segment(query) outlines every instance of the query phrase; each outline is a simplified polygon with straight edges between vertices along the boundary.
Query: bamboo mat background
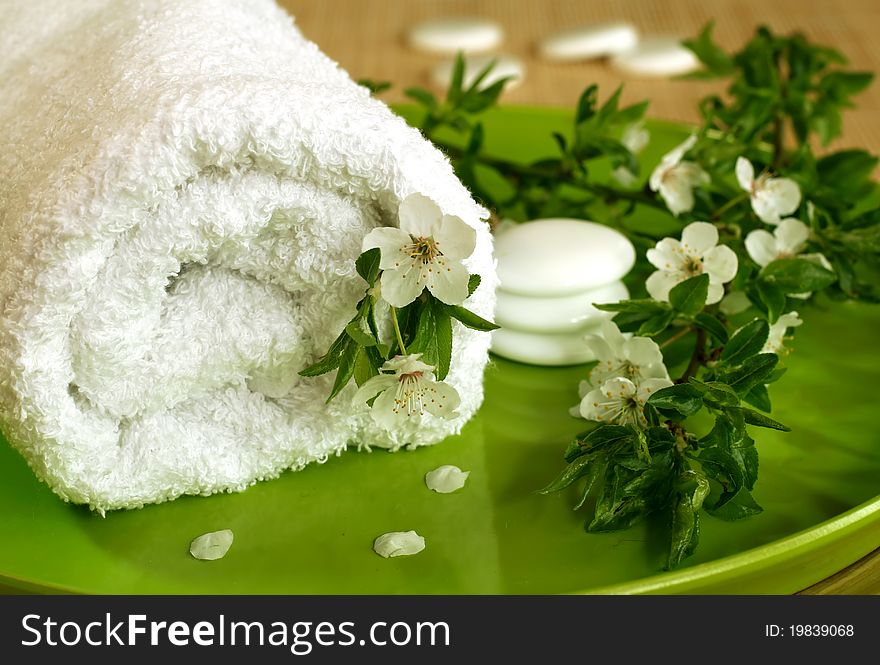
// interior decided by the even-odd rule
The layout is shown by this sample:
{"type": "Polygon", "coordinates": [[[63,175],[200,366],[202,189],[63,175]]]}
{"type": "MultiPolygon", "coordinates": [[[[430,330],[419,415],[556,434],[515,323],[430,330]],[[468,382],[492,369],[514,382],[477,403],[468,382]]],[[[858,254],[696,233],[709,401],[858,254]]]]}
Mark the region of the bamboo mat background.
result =
{"type": "MultiPolygon", "coordinates": [[[[625,20],[634,24],[643,35],[665,34],[683,38],[695,36],[708,19],[716,20],[715,39],[725,48],[740,47],[761,23],[780,33],[802,32],[809,38],[844,51],[854,68],[880,73],[880,0],[409,0],[278,0],[294,16],[304,33],[357,79],[389,80],[396,86],[382,98],[400,102],[403,89],[413,84],[430,87],[429,72],[445,58],[421,53],[406,46],[406,29],[422,19],[444,16],[475,16],[493,19],[503,26],[506,39],[497,52],[512,54],[525,61],[526,78],[518,88],[505,92],[505,103],[571,107],[585,86],[598,82],[603,98],[623,82],[625,102],[651,100],[650,117],[689,122],[697,121],[697,101],[708,93],[723,89],[719,83],[638,78],[620,74],[604,62],[554,63],[538,58],[535,47],[543,37],[561,29],[603,21],[625,20]]],[[[857,98],[859,107],[844,118],[844,134],[834,147],[862,147],[880,153],[880,81],[857,98]]]]}
{"type": "MultiPolygon", "coordinates": [[[[598,82],[603,98],[623,82],[625,103],[650,99],[650,117],[676,121],[697,122],[697,102],[707,94],[724,90],[720,83],[640,78],[620,74],[603,61],[561,64],[542,60],[535,52],[541,38],[563,29],[604,21],[626,20],[634,24],[643,35],[664,34],[683,38],[695,36],[708,20],[716,20],[715,38],[725,49],[738,48],[748,40],[758,25],[764,24],[780,34],[801,32],[813,41],[840,49],[855,69],[880,72],[880,0],[335,0],[278,0],[294,16],[302,31],[354,77],[394,82],[394,88],[382,96],[388,101],[403,101],[402,89],[414,85],[430,87],[430,70],[445,59],[408,48],[405,38],[407,29],[417,22],[431,17],[472,16],[494,19],[505,29],[505,41],[496,52],[514,55],[524,61],[527,75],[519,87],[506,92],[502,103],[529,105],[572,107],[585,86],[598,82]]],[[[844,117],[844,134],[831,147],[862,147],[880,153],[880,80],[856,99],[858,106],[844,117]]],[[[804,592],[809,593],[880,593],[880,550],[804,592]]]]}

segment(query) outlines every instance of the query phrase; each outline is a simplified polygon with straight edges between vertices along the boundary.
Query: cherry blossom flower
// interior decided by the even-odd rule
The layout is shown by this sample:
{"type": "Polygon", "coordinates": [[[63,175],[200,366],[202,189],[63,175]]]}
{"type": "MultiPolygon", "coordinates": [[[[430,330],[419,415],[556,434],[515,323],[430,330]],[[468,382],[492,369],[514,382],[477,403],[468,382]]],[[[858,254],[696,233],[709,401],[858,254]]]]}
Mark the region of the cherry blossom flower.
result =
{"type": "Polygon", "coordinates": [[[610,378],[619,377],[626,378],[638,384],[645,380],[653,378],[669,378],[663,359],[662,353],[657,343],[648,337],[635,336],[628,338],[623,335],[613,321],[606,319],[602,322],[599,335],[587,335],[585,339],[599,363],[591,370],[589,378],[591,386],[599,386],[610,378]]]}
{"type": "Polygon", "coordinates": [[[664,156],[659,164],[652,173],[649,180],[649,186],[652,191],[659,192],[670,211],[675,215],[692,210],[695,202],[693,191],[696,187],[710,183],[709,175],[696,163],[691,161],[682,161],[684,154],[693,147],[696,142],[696,136],[692,135],[687,140],[664,156]]]}
{"type": "MultiPolygon", "coordinates": [[[[805,248],[811,232],[805,223],[793,218],[788,218],[783,220],[777,225],[772,234],[766,230],[760,229],[750,232],[746,238],[745,245],[748,254],[759,266],[763,267],[777,260],[797,257],[814,262],[828,270],[834,269],[822,253],[799,254],[805,248]]],[[[790,294],[792,297],[804,299],[810,296],[811,292],[790,294]]]]}
{"type": "Polygon", "coordinates": [[[714,226],[706,222],[692,222],[682,232],[681,241],[668,237],[658,242],[655,247],[647,252],[648,261],[659,269],[650,275],[646,282],[646,288],[653,299],[667,301],[670,290],[676,285],[692,277],[705,273],[709,275],[709,288],[706,304],[719,303],[724,293],[723,284],[733,279],[737,273],[738,261],[736,254],[728,247],[718,244],[718,232],[714,226]]]}
{"type": "Polygon", "coordinates": [[[641,428],[647,428],[647,422],[644,412],[645,404],[652,394],[661,389],[673,385],[669,379],[659,378],[646,379],[637,385],[631,380],[616,376],[604,382],[601,386],[590,391],[583,398],[580,404],[580,414],[583,418],[608,424],[629,425],[641,428]]]}
{"type": "Polygon", "coordinates": [[[410,354],[403,356],[397,356],[384,363],[379,374],[367,380],[356,392],[353,398],[353,403],[363,403],[378,395],[373,403],[371,413],[373,420],[387,430],[393,431],[409,418],[423,416],[426,412],[434,416],[449,419],[457,416],[455,409],[460,405],[460,397],[453,387],[443,381],[436,381],[433,373],[434,367],[421,361],[421,354],[410,354]]]}
{"type": "Polygon", "coordinates": [[[784,338],[788,328],[792,328],[800,326],[803,322],[800,318],[797,311],[792,311],[782,315],[770,326],[768,338],[762,350],[762,353],[774,353],[781,354],[784,350],[784,338]]]}
{"type": "Polygon", "coordinates": [[[384,227],[373,229],[363,240],[363,252],[376,247],[380,249],[380,282],[382,298],[395,308],[404,307],[416,299],[425,288],[440,301],[450,305],[462,304],[468,294],[468,271],[460,262],[474,252],[477,232],[458,217],[444,214],[436,204],[428,198],[419,194],[412,194],[402,201],[399,208],[400,228],[384,227]]]}
{"type": "Polygon", "coordinates": [[[742,189],[749,193],[752,207],[755,213],[763,222],[774,225],[779,224],[782,218],[795,212],[800,204],[801,198],[800,189],[796,182],[788,178],[774,178],[765,173],[756,178],[753,165],[745,157],[738,157],[735,167],[736,177],[742,189]]]}

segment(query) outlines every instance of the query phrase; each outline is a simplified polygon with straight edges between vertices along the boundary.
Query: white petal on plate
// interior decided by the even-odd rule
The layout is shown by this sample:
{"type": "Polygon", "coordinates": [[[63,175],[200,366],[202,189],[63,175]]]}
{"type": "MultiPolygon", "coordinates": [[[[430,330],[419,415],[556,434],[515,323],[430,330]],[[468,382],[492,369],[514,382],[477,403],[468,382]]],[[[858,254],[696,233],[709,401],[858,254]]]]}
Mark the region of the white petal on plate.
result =
{"type": "Polygon", "coordinates": [[[206,533],[194,539],[190,545],[190,554],[195,558],[201,560],[216,560],[224,557],[230,548],[234,539],[234,535],[232,531],[227,529],[206,533]]]}
{"type": "Polygon", "coordinates": [[[418,193],[414,193],[405,198],[400,204],[398,213],[400,228],[407,233],[419,237],[430,236],[434,227],[441,219],[442,213],[438,205],[428,197],[418,193]]]}
{"type": "Polygon", "coordinates": [[[736,178],[741,188],[746,191],[750,192],[754,181],[754,168],[750,161],[743,157],[739,157],[736,162],[735,169],[736,178]]]}
{"type": "Polygon", "coordinates": [[[687,253],[693,256],[703,256],[717,244],[718,240],[718,231],[714,225],[706,222],[693,222],[683,229],[681,237],[681,245],[687,253]]]}
{"type": "Polygon", "coordinates": [[[748,253],[752,260],[760,266],[764,267],[776,259],[778,255],[778,250],[776,238],[769,232],[763,229],[759,229],[753,231],[748,234],[745,240],[745,246],[748,253]]]}
{"type": "Polygon", "coordinates": [[[465,259],[473,253],[476,243],[476,231],[457,216],[444,215],[433,233],[433,237],[441,253],[448,259],[465,259]]]}
{"type": "Polygon", "coordinates": [[[787,254],[794,255],[799,253],[804,247],[810,235],[810,231],[809,227],[798,219],[792,218],[782,219],[774,232],[780,249],[787,254]]]}
{"type": "Polygon", "coordinates": [[[416,554],[425,549],[425,539],[413,530],[403,532],[392,532],[386,533],[376,538],[373,544],[373,549],[376,553],[385,558],[401,556],[407,556],[416,554]]]}
{"type": "Polygon", "coordinates": [[[383,272],[380,279],[381,297],[393,307],[402,308],[415,300],[422,292],[425,285],[420,280],[421,273],[418,266],[403,266],[399,269],[388,269],[383,272]]]}
{"type": "Polygon", "coordinates": [[[425,476],[425,482],[427,487],[436,492],[445,494],[450,493],[462,488],[465,484],[470,472],[466,471],[462,471],[459,467],[452,465],[444,465],[428,472],[425,476]]]}

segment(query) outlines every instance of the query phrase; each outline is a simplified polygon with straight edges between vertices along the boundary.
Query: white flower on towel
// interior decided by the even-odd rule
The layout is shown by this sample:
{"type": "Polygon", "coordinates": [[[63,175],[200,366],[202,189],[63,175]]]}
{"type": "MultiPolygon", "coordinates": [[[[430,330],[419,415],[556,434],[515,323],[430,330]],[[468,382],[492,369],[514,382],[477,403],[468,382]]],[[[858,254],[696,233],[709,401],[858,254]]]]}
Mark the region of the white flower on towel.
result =
{"type": "Polygon", "coordinates": [[[436,381],[433,373],[434,367],[421,361],[421,353],[402,356],[396,356],[383,364],[381,373],[367,380],[356,392],[353,399],[354,403],[363,403],[378,395],[373,403],[371,414],[375,422],[387,430],[392,431],[410,417],[421,417],[426,412],[438,417],[449,419],[456,416],[455,409],[460,405],[460,397],[453,387],[443,381],[436,381]]]}
{"type": "Polygon", "coordinates": [[[710,179],[707,173],[695,162],[683,160],[685,153],[693,147],[697,140],[696,135],[691,135],[688,139],[664,156],[659,164],[652,173],[649,180],[649,186],[652,191],[659,192],[670,211],[677,216],[683,212],[688,212],[693,209],[695,202],[693,190],[697,187],[708,184],[710,179]]]}
{"type": "Polygon", "coordinates": [[[779,224],[782,218],[795,212],[800,204],[801,198],[800,189],[796,182],[788,178],[774,178],[765,173],[755,178],[754,166],[745,157],[738,157],[735,166],[735,174],[741,188],[749,193],[752,207],[756,215],[764,222],[770,224],[779,224]]]}
{"type": "Polygon", "coordinates": [[[469,273],[460,261],[473,253],[476,242],[476,232],[458,217],[444,214],[436,204],[428,198],[419,194],[412,194],[402,201],[399,208],[400,228],[382,227],[374,229],[363,240],[363,252],[376,247],[380,249],[380,282],[382,298],[394,307],[403,307],[414,301],[426,287],[438,300],[450,305],[459,305],[467,298],[469,273]]]}

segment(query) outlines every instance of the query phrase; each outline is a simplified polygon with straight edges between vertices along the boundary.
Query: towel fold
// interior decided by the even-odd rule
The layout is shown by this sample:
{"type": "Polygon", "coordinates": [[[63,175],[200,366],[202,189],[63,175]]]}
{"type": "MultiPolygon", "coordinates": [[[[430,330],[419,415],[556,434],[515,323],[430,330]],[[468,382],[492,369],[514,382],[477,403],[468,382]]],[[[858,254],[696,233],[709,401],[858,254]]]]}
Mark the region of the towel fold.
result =
{"type": "Polygon", "coordinates": [[[303,379],[296,373],[322,354],[352,315],[365,286],[353,267],[365,234],[378,225],[396,225],[399,201],[418,191],[477,230],[477,249],[465,265],[484,280],[467,305],[483,317],[493,313],[495,277],[485,214],[455,177],[445,157],[298,33],[291,19],[270,0],[8,0],[0,3],[0,220],[0,417],[4,433],[34,469],[62,498],[101,510],[169,500],[180,495],[233,491],[339,452],[352,443],[390,447],[433,443],[459,430],[480,405],[489,338],[455,324],[452,369],[446,380],[461,393],[460,417],[449,421],[426,417],[390,434],[376,427],[365,407],[351,405],[353,386],[326,405],[333,375],[303,379]]]}

